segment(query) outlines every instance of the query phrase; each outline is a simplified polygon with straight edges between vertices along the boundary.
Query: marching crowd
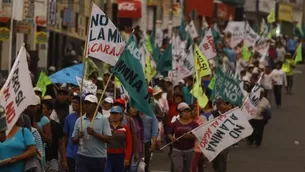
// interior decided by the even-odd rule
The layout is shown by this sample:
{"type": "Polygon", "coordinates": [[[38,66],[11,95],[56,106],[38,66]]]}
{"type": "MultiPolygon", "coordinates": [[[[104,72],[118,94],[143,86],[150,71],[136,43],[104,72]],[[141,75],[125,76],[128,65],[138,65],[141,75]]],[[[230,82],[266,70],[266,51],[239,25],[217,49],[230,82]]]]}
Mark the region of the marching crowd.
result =
{"type": "MultiPolygon", "coordinates": [[[[197,104],[196,99],[190,92],[194,84],[194,77],[190,76],[180,81],[178,85],[174,85],[168,77],[155,78],[153,84],[148,89],[151,104],[155,117],[143,114],[130,106],[128,97],[121,97],[119,89],[113,96],[115,84],[115,77],[111,78],[110,84],[105,88],[103,87],[112,75],[105,73],[102,79],[94,73],[90,77],[98,88],[96,94],[81,95],[78,87],[65,84],[61,86],[49,85],[46,96],[42,96],[42,90],[35,87],[35,102],[26,109],[10,132],[6,135],[5,131],[0,132],[0,172],[15,172],[30,171],[35,167],[36,171],[101,172],[150,171],[150,163],[153,151],[160,149],[164,142],[171,143],[169,151],[169,166],[173,172],[203,172],[207,161],[201,151],[194,135],[188,132],[235,107],[221,98],[214,101],[209,101],[205,108],[200,108],[197,104]],[[99,98],[102,98],[101,104],[99,104],[99,98]],[[102,89],[106,89],[104,96],[102,89]]],[[[215,73],[216,65],[220,66],[223,71],[230,70],[239,76],[245,93],[249,93],[258,82],[262,88],[256,117],[249,121],[254,130],[253,134],[246,139],[249,146],[261,147],[263,138],[264,128],[270,118],[270,109],[270,101],[275,99],[275,104],[279,109],[282,104],[282,89],[286,88],[287,95],[292,93],[294,69],[296,65],[293,58],[299,42],[293,38],[280,37],[276,39],[270,39],[270,47],[267,59],[261,62],[259,55],[253,53],[248,63],[243,59],[241,49],[242,43],[233,49],[228,46],[226,39],[231,35],[225,35],[222,42],[216,45],[219,58],[209,60],[211,75],[201,78],[205,93],[209,97],[212,91],[208,87],[210,81],[215,73]]],[[[215,172],[225,172],[227,167],[227,158],[231,148],[226,148],[212,161],[215,172]]],[[[49,72],[54,72],[53,66],[49,72]]]]}

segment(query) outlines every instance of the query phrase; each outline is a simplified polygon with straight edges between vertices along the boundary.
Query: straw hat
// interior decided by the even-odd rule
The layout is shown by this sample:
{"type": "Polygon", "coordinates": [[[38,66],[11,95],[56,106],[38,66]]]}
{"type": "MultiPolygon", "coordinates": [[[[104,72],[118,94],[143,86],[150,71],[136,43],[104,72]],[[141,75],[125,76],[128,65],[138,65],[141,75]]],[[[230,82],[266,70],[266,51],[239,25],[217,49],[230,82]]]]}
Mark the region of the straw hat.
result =
{"type": "Polygon", "coordinates": [[[155,86],[153,89],[153,96],[157,95],[163,92],[161,88],[159,86],[155,86]]]}

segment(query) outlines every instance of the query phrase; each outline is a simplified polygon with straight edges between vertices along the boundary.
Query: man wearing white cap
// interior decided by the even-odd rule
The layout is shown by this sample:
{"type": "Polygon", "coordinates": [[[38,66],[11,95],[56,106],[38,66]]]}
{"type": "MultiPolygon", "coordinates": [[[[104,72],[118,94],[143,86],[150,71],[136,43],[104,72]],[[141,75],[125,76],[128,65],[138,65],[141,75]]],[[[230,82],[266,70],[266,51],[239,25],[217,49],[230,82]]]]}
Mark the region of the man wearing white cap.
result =
{"type": "Polygon", "coordinates": [[[103,172],[105,168],[106,161],[107,155],[106,147],[109,142],[111,138],[111,132],[110,125],[108,119],[98,112],[94,118],[95,111],[98,104],[98,100],[96,96],[92,95],[85,96],[84,105],[84,110],[86,114],[82,118],[82,129],[80,123],[80,118],[76,121],[74,130],[72,136],[73,136],[72,141],[75,144],[79,144],[79,146],[76,158],[76,172],[92,172],[99,171],[103,172]],[[93,126],[91,128],[91,124],[94,120],[93,126]]]}
{"type": "Polygon", "coordinates": [[[104,117],[109,118],[110,114],[110,109],[111,109],[114,102],[112,98],[110,97],[106,97],[108,98],[105,98],[102,104],[102,113],[104,117]]]}
{"type": "Polygon", "coordinates": [[[38,87],[34,87],[34,91],[36,95],[40,97],[41,100],[42,97],[42,90],[38,87]]]}

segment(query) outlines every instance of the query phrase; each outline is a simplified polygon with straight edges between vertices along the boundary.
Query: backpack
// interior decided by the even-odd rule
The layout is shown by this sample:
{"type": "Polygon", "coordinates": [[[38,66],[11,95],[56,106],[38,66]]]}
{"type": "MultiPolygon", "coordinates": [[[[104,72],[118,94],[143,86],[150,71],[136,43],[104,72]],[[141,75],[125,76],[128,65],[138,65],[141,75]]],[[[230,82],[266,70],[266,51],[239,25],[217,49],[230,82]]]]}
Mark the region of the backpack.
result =
{"type": "Polygon", "coordinates": [[[266,107],[262,113],[265,121],[269,121],[271,119],[272,115],[271,108],[270,107],[266,107]]]}

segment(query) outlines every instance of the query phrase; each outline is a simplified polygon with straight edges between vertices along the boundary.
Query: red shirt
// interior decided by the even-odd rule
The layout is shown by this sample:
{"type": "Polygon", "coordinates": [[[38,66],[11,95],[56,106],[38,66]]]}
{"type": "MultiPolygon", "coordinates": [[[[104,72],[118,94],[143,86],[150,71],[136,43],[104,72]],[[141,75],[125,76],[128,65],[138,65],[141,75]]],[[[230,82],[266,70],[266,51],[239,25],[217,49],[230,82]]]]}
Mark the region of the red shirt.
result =
{"type": "Polygon", "coordinates": [[[173,117],[178,115],[177,108],[178,104],[173,102],[174,101],[169,101],[169,109],[167,121],[167,126],[171,126],[172,124],[171,122],[173,117]]]}

